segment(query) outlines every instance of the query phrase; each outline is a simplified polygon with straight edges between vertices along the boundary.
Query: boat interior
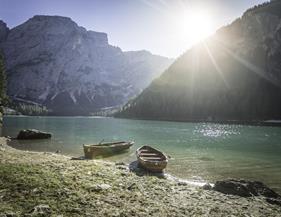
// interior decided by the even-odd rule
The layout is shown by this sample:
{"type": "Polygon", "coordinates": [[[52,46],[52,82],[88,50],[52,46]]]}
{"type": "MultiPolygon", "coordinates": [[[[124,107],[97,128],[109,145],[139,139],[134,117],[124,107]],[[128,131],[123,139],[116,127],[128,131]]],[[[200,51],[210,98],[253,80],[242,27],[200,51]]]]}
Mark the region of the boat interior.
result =
{"type": "Polygon", "coordinates": [[[163,154],[159,152],[159,153],[153,150],[147,149],[142,149],[139,151],[139,155],[143,160],[152,161],[162,161],[166,159],[166,158],[163,154]]]}
{"type": "Polygon", "coordinates": [[[86,146],[113,146],[122,144],[126,143],[130,143],[128,142],[120,141],[122,142],[118,142],[106,143],[101,143],[97,144],[83,145],[86,146]]]}

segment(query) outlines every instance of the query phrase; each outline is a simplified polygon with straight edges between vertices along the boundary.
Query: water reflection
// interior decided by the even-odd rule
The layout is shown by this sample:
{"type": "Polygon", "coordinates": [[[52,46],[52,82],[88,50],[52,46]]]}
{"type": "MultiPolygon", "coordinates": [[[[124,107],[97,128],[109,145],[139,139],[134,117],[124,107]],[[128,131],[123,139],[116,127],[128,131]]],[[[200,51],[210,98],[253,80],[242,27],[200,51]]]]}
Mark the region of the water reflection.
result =
{"type": "Polygon", "coordinates": [[[228,125],[210,124],[203,124],[200,126],[196,126],[195,131],[194,129],[194,134],[201,134],[206,137],[219,137],[226,138],[233,135],[239,135],[240,133],[239,125],[228,125]]]}

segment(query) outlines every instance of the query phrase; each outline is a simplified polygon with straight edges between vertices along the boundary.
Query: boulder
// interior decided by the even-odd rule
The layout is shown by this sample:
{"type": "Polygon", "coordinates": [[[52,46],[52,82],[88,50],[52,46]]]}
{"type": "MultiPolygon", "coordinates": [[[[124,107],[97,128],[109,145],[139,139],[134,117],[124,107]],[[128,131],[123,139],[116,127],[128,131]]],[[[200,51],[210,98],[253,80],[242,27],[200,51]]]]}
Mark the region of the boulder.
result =
{"type": "Polygon", "coordinates": [[[26,130],[21,130],[18,135],[17,138],[17,139],[21,140],[38,139],[47,139],[52,137],[52,134],[47,132],[40,131],[35,129],[28,129],[26,130]]]}
{"type": "Polygon", "coordinates": [[[214,190],[225,194],[229,194],[236,195],[244,197],[259,196],[263,196],[267,198],[273,198],[278,199],[276,198],[281,198],[281,196],[279,195],[271,189],[261,182],[256,181],[236,180],[232,179],[228,179],[228,180],[221,181],[217,181],[214,186],[213,189],[214,190]]]}

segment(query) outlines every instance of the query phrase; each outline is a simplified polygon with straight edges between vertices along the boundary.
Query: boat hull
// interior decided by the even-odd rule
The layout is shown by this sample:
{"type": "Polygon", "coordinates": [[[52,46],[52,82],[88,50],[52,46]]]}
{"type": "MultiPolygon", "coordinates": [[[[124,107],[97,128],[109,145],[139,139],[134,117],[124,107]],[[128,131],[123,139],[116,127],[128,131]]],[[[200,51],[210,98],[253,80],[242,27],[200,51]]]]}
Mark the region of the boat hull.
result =
{"type": "Polygon", "coordinates": [[[123,152],[129,149],[134,143],[135,142],[119,142],[115,143],[109,143],[93,145],[83,145],[85,157],[87,159],[93,159],[99,156],[103,157],[104,156],[109,156],[123,152]]]}
{"type": "Polygon", "coordinates": [[[143,146],[136,151],[137,158],[139,165],[140,166],[145,169],[152,172],[158,173],[162,173],[163,171],[167,166],[168,160],[165,154],[164,154],[158,150],[153,148],[149,146],[143,146]]]}

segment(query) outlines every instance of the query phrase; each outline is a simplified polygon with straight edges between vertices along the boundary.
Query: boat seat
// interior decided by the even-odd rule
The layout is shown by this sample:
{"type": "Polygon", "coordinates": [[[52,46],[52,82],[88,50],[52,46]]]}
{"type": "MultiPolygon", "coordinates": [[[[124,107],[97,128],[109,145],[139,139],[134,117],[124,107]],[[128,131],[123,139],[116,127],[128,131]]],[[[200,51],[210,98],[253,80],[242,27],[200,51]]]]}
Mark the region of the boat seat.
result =
{"type": "Polygon", "coordinates": [[[151,151],[147,150],[142,150],[139,152],[144,153],[151,153],[151,151]]]}
{"type": "Polygon", "coordinates": [[[159,157],[144,157],[142,156],[143,159],[152,160],[161,160],[163,158],[159,157]]]}
{"type": "Polygon", "coordinates": [[[148,151],[144,151],[142,150],[138,153],[143,154],[159,154],[154,152],[148,151]]]}
{"type": "Polygon", "coordinates": [[[158,154],[154,153],[142,153],[139,155],[144,156],[160,156],[158,154]]]}
{"type": "Polygon", "coordinates": [[[146,159],[142,159],[146,161],[147,160],[150,162],[163,162],[163,160],[161,159],[148,159],[150,160],[146,159]]]}

